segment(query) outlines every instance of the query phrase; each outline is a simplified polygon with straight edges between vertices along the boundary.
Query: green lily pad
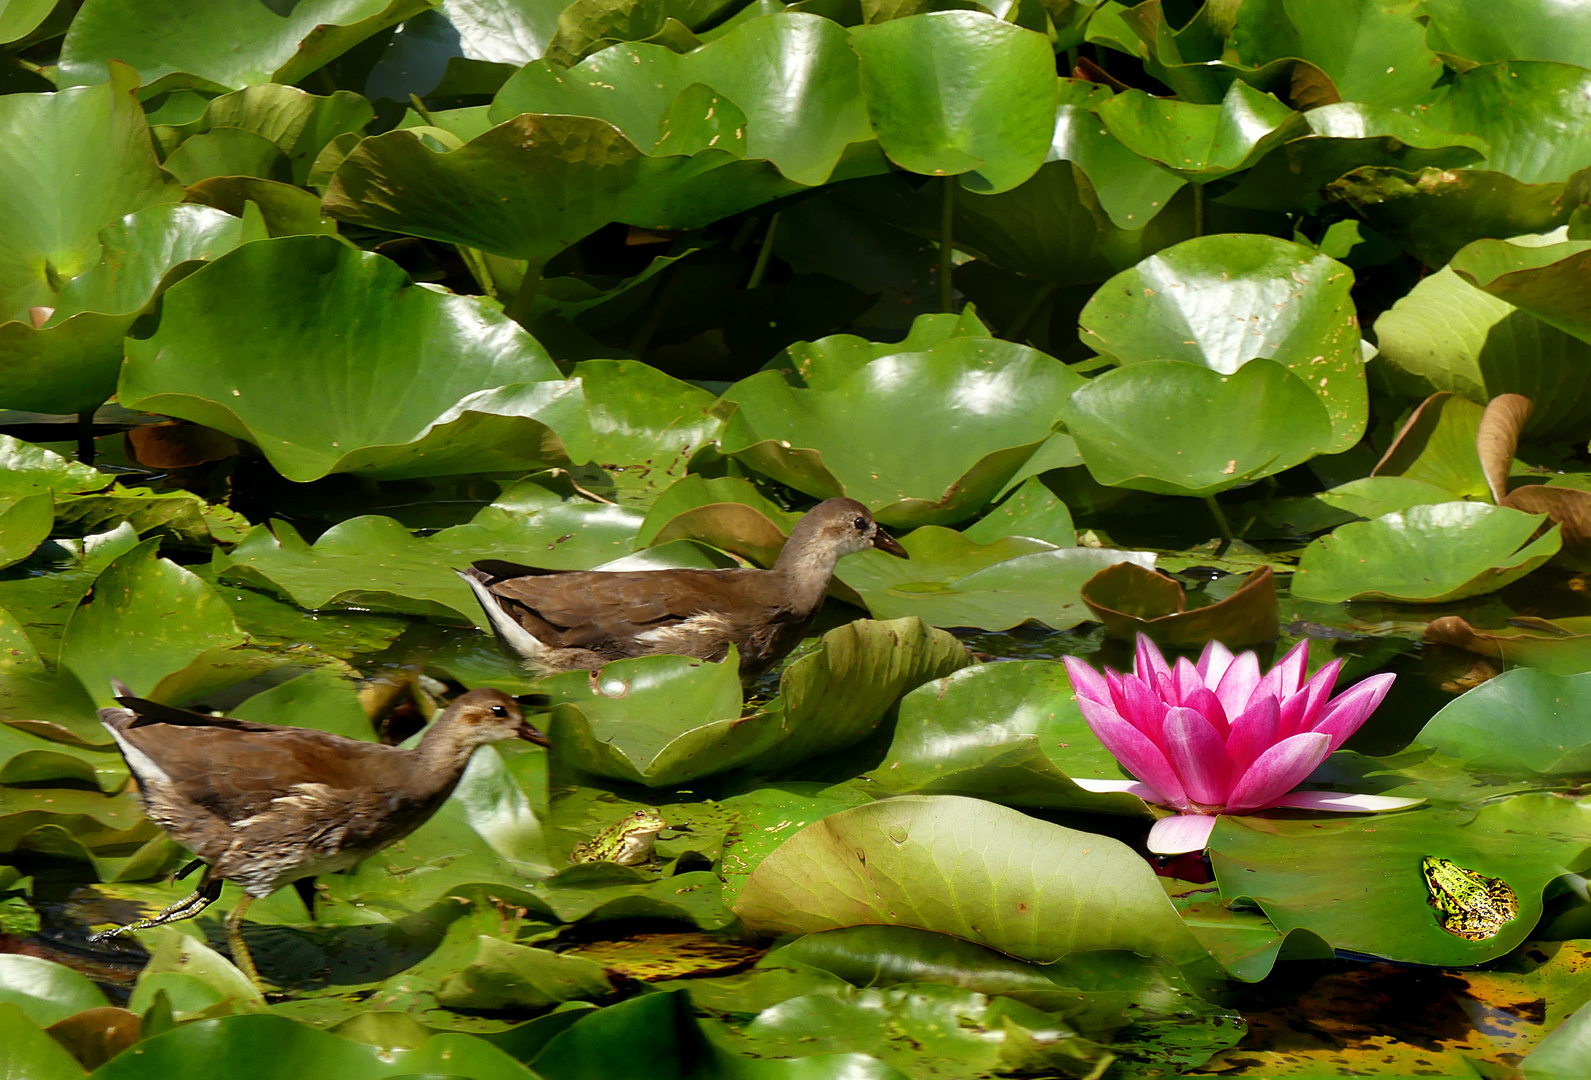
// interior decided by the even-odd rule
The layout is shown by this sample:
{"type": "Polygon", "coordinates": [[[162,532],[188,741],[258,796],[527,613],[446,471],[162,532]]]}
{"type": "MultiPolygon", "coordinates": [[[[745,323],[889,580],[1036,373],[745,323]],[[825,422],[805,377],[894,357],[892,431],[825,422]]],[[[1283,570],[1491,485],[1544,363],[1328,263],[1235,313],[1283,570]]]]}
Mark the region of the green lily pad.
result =
{"type": "Polygon", "coordinates": [[[1542,243],[1543,237],[1521,237],[1514,241],[1476,240],[1456,253],[1450,268],[1470,283],[1582,341],[1591,341],[1591,326],[1580,307],[1584,299],[1583,278],[1591,241],[1573,240],[1560,243],[1542,243]]]}
{"type": "Polygon", "coordinates": [[[121,790],[127,783],[129,774],[119,754],[113,750],[98,751],[59,743],[10,725],[0,725],[0,784],[31,784],[62,781],[90,784],[107,793],[121,790]]]}
{"type": "Polygon", "coordinates": [[[48,537],[54,522],[53,502],[47,492],[42,494],[26,495],[13,499],[0,500],[0,567],[7,566],[25,559],[48,537]]]}
{"type": "Polygon", "coordinates": [[[490,108],[490,122],[497,125],[524,113],[581,116],[607,121],[641,152],[655,155],[689,153],[724,144],[707,127],[685,139],[689,129],[676,126],[682,96],[695,84],[712,90],[744,115],[743,151],[735,156],[770,161],[789,180],[806,187],[829,182],[850,145],[873,139],[858,84],[856,54],[850,50],[843,27],[812,14],[791,12],[750,21],[702,47],[682,55],[660,45],[627,42],[604,50],[567,69],[545,61],[526,65],[501,89],[490,108]]]}
{"type": "Polygon", "coordinates": [[[90,0],[73,20],[62,48],[59,72],[63,86],[103,82],[109,63],[119,60],[138,69],[146,96],[176,87],[224,90],[265,83],[293,84],[370,36],[426,9],[424,0],[317,0],[279,11],[267,5],[213,6],[194,0],[162,0],[148,5],[132,0],[90,0]]]}
{"type": "Polygon", "coordinates": [[[192,186],[211,178],[244,176],[283,182],[290,178],[290,165],[277,146],[263,136],[237,128],[219,128],[189,137],[166,158],[162,167],[186,186],[192,186]]]}
{"type": "Polygon", "coordinates": [[[1425,29],[1408,6],[1375,2],[1355,3],[1331,7],[1287,4],[1284,0],[1270,0],[1242,7],[1233,24],[1227,46],[1245,63],[1259,65],[1279,59],[1296,57],[1311,61],[1329,76],[1345,100],[1383,105],[1414,105],[1426,99],[1433,85],[1444,74],[1441,60],[1427,47],[1425,29]]]}
{"type": "Polygon", "coordinates": [[[1094,479],[1101,484],[1174,495],[1207,496],[1285,470],[1322,452],[1333,440],[1330,418],[1311,386],[1273,361],[1253,358],[1229,375],[1201,365],[1173,360],[1150,360],[1129,364],[1092,379],[1073,394],[1062,415],[1094,479]]]}
{"type": "Polygon", "coordinates": [[[1149,552],[1127,552],[1107,548],[1059,547],[1020,535],[997,538],[981,545],[960,532],[926,525],[900,538],[911,559],[903,561],[880,553],[862,552],[841,564],[837,577],[858,593],[876,618],[918,617],[933,625],[1003,630],[1031,620],[1054,629],[1068,629],[1091,618],[1079,592],[1084,583],[1106,567],[1130,561],[1152,567],[1155,557],[1149,552]]]}
{"type": "Polygon", "coordinates": [[[867,504],[880,522],[892,525],[950,524],[973,515],[996,495],[1047,437],[1064,400],[1082,381],[1061,364],[1031,349],[993,339],[951,338],[924,352],[902,353],[870,361],[830,391],[792,388],[779,371],[762,372],[733,385],[723,397],[734,408],[721,439],[723,450],[758,471],[817,498],[845,495],[867,504]],[[908,419],[916,431],[934,431],[931,444],[907,437],[901,426],[908,419]]]}
{"type": "Polygon", "coordinates": [[[95,490],[107,486],[109,477],[90,466],[69,460],[47,449],[0,433],[0,498],[11,499],[29,495],[54,492],[64,495],[95,490]]]}
{"type": "Polygon", "coordinates": [[[1447,966],[1478,964],[1502,955],[1526,938],[1540,917],[1543,887],[1553,878],[1584,866],[1591,837],[1591,818],[1583,806],[1551,794],[1526,794],[1463,809],[1428,808],[1364,817],[1276,819],[1247,816],[1221,816],[1210,839],[1211,857],[1224,900],[1252,897],[1279,930],[1308,929],[1334,947],[1405,962],[1447,966]],[[1478,941],[1465,940],[1444,930],[1429,902],[1430,893],[1421,871],[1422,860],[1434,855],[1486,876],[1502,878],[1517,894],[1519,913],[1494,935],[1478,941]],[[1332,866],[1330,874],[1301,872],[1302,867],[1332,866]]]}
{"type": "Polygon", "coordinates": [[[1591,692],[1591,675],[1561,676],[1523,668],[1503,673],[1446,705],[1422,728],[1415,740],[1463,763],[1466,768],[1488,773],[1534,776],[1567,776],[1585,773],[1591,760],[1591,738],[1585,737],[1579,720],[1584,714],[1583,702],[1591,692]],[[1498,731],[1508,731],[1508,739],[1498,739],[1498,731]]]}
{"type": "Polygon", "coordinates": [[[82,1067],[65,1048],[14,1004],[0,1003],[0,1024],[4,1024],[8,1034],[6,1045],[0,1049],[0,1067],[13,1075],[26,1076],[33,1080],[80,1080],[84,1075],[82,1067]]]}
{"type": "Polygon", "coordinates": [[[689,474],[661,493],[649,509],[635,540],[638,548],[680,539],[697,539],[765,566],[772,566],[799,514],[784,510],[761,493],[753,483],[737,477],[708,478],[689,474]]]}
{"type": "Polygon", "coordinates": [[[1480,65],[1459,73],[1432,104],[1420,106],[1415,113],[1422,123],[1441,129],[1478,136],[1491,147],[1484,166],[1527,184],[1561,183],[1591,163],[1591,137],[1584,124],[1591,108],[1587,101],[1591,72],[1573,65],[1539,61],[1513,61],[1480,65]]]}
{"type": "Polygon", "coordinates": [[[1347,512],[1363,519],[1369,519],[1419,506],[1452,501],[1456,492],[1428,481],[1402,476],[1376,475],[1341,484],[1313,497],[1320,504],[1347,512]]]}
{"type": "Polygon", "coordinates": [[[1267,151],[1307,130],[1303,118],[1274,97],[1235,80],[1218,106],[1153,97],[1141,90],[1128,90],[1101,103],[1096,110],[1108,132],[1130,150],[1193,182],[1204,183],[1241,171],[1267,151]]]}
{"type": "Polygon", "coordinates": [[[991,803],[956,797],[905,796],[837,813],[795,835],[762,862],[741,890],[735,910],[750,926],[766,933],[811,932],[864,924],[906,925],[957,936],[1025,960],[1047,963],[1081,950],[1122,949],[1187,961],[1202,954],[1142,858],[1118,841],[1053,825],[991,803]]]}
{"type": "MultiPolygon", "coordinates": [[[[1484,409],[1472,401],[1445,391],[1431,395],[1415,409],[1369,477],[1356,483],[1396,480],[1451,492],[1447,499],[1420,499],[1407,505],[1446,501],[1456,497],[1490,499],[1488,483],[1476,444],[1484,409]]],[[[1398,493],[1388,492],[1396,502],[1400,493],[1412,498],[1421,491],[1404,487],[1398,493]]],[[[1389,507],[1385,512],[1408,507],[1389,507]]],[[[1373,518],[1381,514],[1362,514],[1373,518]]]]}
{"type": "Polygon", "coordinates": [[[1427,24],[1427,41],[1436,52],[1461,59],[1464,64],[1514,60],[1548,60],[1583,66],[1591,65],[1591,29],[1585,12],[1576,8],[1563,8],[1547,0],[1505,0],[1479,9],[1461,0],[1425,0],[1420,11],[1427,24]]]}
{"type": "Polygon", "coordinates": [[[568,412],[579,385],[563,381],[539,345],[507,320],[473,300],[414,285],[394,264],[324,237],[290,237],[251,244],[222,257],[167,291],[159,330],[149,339],[130,341],[118,395],[124,405],[190,419],[259,445],[269,460],[288,478],[306,482],[340,470],[390,478],[513,469],[542,463],[547,427],[532,417],[568,412]],[[323,403],[314,411],[289,406],[308,397],[323,403]],[[447,366],[428,362],[436,355],[448,355],[447,366]],[[371,328],[350,338],[350,324],[371,328]]]}
{"type": "Polygon", "coordinates": [[[1125,365],[1146,360],[1182,360],[1230,375],[1258,356],[1286,367],[1316,393],[1332,422],[1332,438],[1322,453],[1340,452],[1357,443],[1365,430],[1367,402],[1357,320],[1350,295],[1353,273],[1336,261],[1297,244],[1270,237],[1228,234],[1197,238],[1160,252],[1104,284],[1080,315],[1084,342],[1125,365]]]}
{"type": "Polygon", "coordinates": [[[609,663],[595,680],[583,672],[564,673],[539,684],[561,704],[554,715],[553,740],[559,754],[583,772],[662,788],[734,769],[785,768],[856,743],[872,732],[902,693],[969,663],[965,648],[950,635],[910,618],[885,622],[859,620],[826,633],[817,647],[789,664],[780,677],[780,695],[759,711],[743,718],[737,663],[732,657],[718,664],[677,657],[643,657],[609,663]]]}
{"type": "Polygon", "coordinates": [[[1008,805],[1087,810],[1143,816],[1147,811],[1141,798],[1125,793],[1092,793],[1074,783],[1070,775],[1115,779],[1121,775],[1120,766],[1085,725],[1064,666],[1048,661],[1017,661],[969,667],[916,689],[902,699],[893,739],[882,764],[869,774],[874,782],[889,792],[975,796],[1008,805]]]}
{"type": "Polygon", "coordinates": [[[437,993],[438,1001],[447,1007],[469,1009],[542,1008],[568,1000],[605,996],[614,990],[600,965],[586,959],[562,955],[482,935],[477,937],[475,953],[441,983],[437,993]]]}
{"type": "Polygon", "coordinates": [[[851,43],[859,58],[862,89],[881,148],[899,167],[926,175],[963,176],[962,184],[971,190],[992,193],[1012,189],[1034,174],[1049,149],[1058,98],[1052,47],[1044,36],[977,11],[939,11],[866,26],[852,32],[851,43]]]}
{"type": "Polygon", "coordinates": [[[114,560],[96,579],[91,594],[77,605],[63,631],[60,665],[74,674],[98,705],[113,705],[110,681],[114,678],[125,682],[135,695],[152,695],[164,677],[181,669],[210,650],[226,650],[245,642],[224,600],[209,586],[179,565],[157,557],[158,540],[149,540],[114,560]]]}
{"type": "Polygon", "coordinates": [[[1475,502],[1451,502],[1415,507],[1368,521],[1342,525],[1330,535],[1313,541],[1305,550],[1291,584],[1294,597],[1330,603],[1351,599],[1378,599],[1417,603],[1439,603],[1490,593],[1522,577],[1547,561],[1559,548],[1558,525],[1532,540],[1546,517],[1475,502]]]}
{"type": "Polygon", "coordinates": [[[682,477],[693,454],[715,440],[723,421],[709,413],[715,396],[637,361],[591,360],[575,365],[572,376],[580,380],[592,436],[589,460],[607,470],[627,499],[650,505],[656,494],[682,477]]]}
{"type": "Polygon", "coordinates": [[[1375,361],[1399,392],[1412,395],[1448,390],[1481,405],[1504,393],[1521,393],[1536,404],[1525,430],[1531,436],[1552,439],[1581,430],[1591,413],[1591,346],[1466,281],[1449,266],[1427,277],[1378,318],[1374,328],[1381,351],[1375,361]]]}
{"type": "Polygon", "coordinates": [[[191,492],[183,490],[157,492],[149,488],[127,488],[114,483],[109,490],[90,494],[61,496],[56,500],[55,515],[60,522],[88,534],[102,533],[127,522],[141,535],[155,530],[185,543],[208,545],[213,541],[236,544],[251,531],[248,520],[228,507],[210,504],[191,492]]]}
{"type": "Polygon", "coordinates": [[[233,131],[247,132],[267,141],[284,155],[293,183],[303,184],[322,149],[339,136],[359,132],[375,115],[369,101],[344,89],[325,96],[312,95],[295,87],[263,82],[211,99],[200,118],[181,124],[155,126],[154,133],[168,155],[192,138],[212,132],[233,131]]]}
{"type": "Polygon", "coordinates": [[[102,991],[87,977],[70,968],[43,958],[18,954],[0,955],[0,1004],[19,1008],[29,1022],[46,1028],[82,1010],[107,1006],[109,1002],[102,991]]]}

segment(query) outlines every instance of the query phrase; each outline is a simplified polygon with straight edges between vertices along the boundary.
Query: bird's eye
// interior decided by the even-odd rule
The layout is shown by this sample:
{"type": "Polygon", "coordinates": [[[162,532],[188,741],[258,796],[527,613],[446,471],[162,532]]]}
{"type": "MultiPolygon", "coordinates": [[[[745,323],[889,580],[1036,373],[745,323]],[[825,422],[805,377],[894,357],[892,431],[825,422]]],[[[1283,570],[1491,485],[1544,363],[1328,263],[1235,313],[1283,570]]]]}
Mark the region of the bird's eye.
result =
{"type": "Polygon", "coordinates": [[[505,706],[499,705],[493,705],[490,711],[493,716],[499,718],[507,718],[509,714],[505,706]]]}
{"type": "Polygon", "coordinates": [[[867,525],[867,521],[865,518],[859,516],[854,519],[853,525],[855,529],[859,531],[865,531],[867,525]]]}

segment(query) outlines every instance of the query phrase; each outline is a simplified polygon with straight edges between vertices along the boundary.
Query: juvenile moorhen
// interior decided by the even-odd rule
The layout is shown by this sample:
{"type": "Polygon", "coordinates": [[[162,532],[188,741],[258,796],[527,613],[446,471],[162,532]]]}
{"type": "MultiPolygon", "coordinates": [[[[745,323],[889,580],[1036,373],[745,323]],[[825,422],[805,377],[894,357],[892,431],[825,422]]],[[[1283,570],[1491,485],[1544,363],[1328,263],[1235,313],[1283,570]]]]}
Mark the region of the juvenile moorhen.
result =
{"type": "Polygon", "coordinates": [[[471,586],[503,647],[535,674],[599,667],[615,659],[654,654],[675,654],[722,661],[731,643],[739,650],[741,678],[751,679],[788,653],[799,642],[823,600],[839,558],[872,547],[904,559],[907,551],[879,527],[864,504],[845,498],[832,498],[816,505],[795,526],[771,570],[754,569],[556,572],[494,560],[477,561],[470,570],[455,571],[471,586]]]}
{"type": "Polygon", "coordinates": [[[193,917],[217,898],[226,879],[241,885],[246,893],[224,922],[234,961],[258,986],[260,978],[241,935],[242,916],[251,903],[294,881],[350,867],[415,830],[439,808],[456,786],[474,750],[487,743],[518,738],[546,745],[545,736],[523,719],[517,699],[493,688],[470,691],[453,700],[412,749],[364,742],[316,730],[256,723],[199,713],[132,697],[124,685],[112,682],[120,708],[100,709],[99,718],[116,742],[136,782],[148,817],[196,855],[206,868],[195,892],[156,916],[92,935],[91,941],[193,917]]]}

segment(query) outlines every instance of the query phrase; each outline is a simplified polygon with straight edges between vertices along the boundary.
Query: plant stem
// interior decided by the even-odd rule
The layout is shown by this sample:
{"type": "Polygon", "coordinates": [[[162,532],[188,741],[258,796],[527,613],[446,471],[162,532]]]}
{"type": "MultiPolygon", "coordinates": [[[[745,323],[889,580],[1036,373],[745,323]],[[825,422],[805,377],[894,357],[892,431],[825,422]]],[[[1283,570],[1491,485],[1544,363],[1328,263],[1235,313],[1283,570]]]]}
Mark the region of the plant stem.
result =
{"type": "Polygon", "coordinates": [[[1071,77],[1078,65],[1079,59],[1079,50],[1076,46],[1066,49],[1066,63],[1067,61],[1066,77],[1071,77]]]}
{"type": "Polygon", "coordinates": [[[485,295],[498,299],[498,288],[479,250],[462,244],[455,244],[456,249],[460,255],[467,269],[485,295]]]}
{"type": "Polygon", "coordinates": [[[418,95],[410,92],[409,100],[412,107],[425,123],[430,126],[436,126],[432,116],[418,95]]]}
{"type": "Polygon", "coordinates": [[[1049,297],[1054,293],[1058,286],[1055,282],[1044,282],[1037,289],[1012,322],[1006,333],[1007,340],[1020,342],[1028,324],[1049,297]]]}
{"type": "Polygon", "coordinates": [[[953,313],[953,246],[954,178],[944,176],[941,181],[942,187],[942,198],[940,228],[939,273],[939,307],[942,312],[953,313]]]}
{"type": "Polygon", "coordinates": [[[93,427],[94,408],[79,413],[77,417],[77,458],[83,465],[92,464],[96,456],[93,427]]]}
{"type": "Polygon", "coordinates": [[[544,263],[527,260],[525,274],[521,284],[514,296],[505,303],[503,312],[506,316],[527,329],[525,321],[530,313],[544,263]]]}
{"type": "Polygon", "coordinates": [[[781,218],[781,212],[775,212],[770,219],[755,263],[746,287],[748,291],[755,290],[761,284],[771,257],[773,244],[781,218]]]}
{"type": "Polygon", "coordinates": [[[1225,544],[1229,544],[1234,538],[1233,534],[1227,519],[1214,496],[1204,496],[1204,501],[1210,510],[1225,544]]]}
{"type": "Polygon", "coordinates": [[[1194,237],[1200,237],[1204,236],[1205,212],[1204,185],[1194,182],[1194,237]]]}

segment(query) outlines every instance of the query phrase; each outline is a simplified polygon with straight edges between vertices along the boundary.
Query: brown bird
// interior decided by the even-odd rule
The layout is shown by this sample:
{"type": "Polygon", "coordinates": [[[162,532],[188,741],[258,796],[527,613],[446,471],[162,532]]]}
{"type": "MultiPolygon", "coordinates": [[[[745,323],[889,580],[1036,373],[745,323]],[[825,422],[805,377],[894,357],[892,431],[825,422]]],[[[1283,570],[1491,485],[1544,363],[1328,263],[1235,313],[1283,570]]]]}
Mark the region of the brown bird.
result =
{"type": "Polygon", "coordinates": [[[518,738],[546,745],[546,737],[524,720],[517,700],[494,688],[470,691],[453,700],[412,749],[364,742],[311,729],[263,724],[204,714],[131,697],[125,685],[112,683],[120,708],[101,708],[98,718],[114,738],[136,782],[148,817],[196,855],[205,869],[195,892],[154,917],[92,935],[90,941],[193,917],[219,897],[224,880],[242,885],[245,894],[224,922],[234,961],[258,986],[260,979],[241,935],[242,916],[251,903],[294,881],[351,867],[425,823],[453,791],[474,751],[485,743],[518,738]]]}
{"type": "Polygon", "coordinates": [[[733,644],[739,652],[741,677],[750,679],[784,656],[799,642],[823,600],[839,558],[872,547],[906,559],[906,550],[879,528],[865,505],[847,498],[832,498],[815,506],[795,526],[771,570],[753,569],[556,572],[487,559],[457,573],[471,586],[502,646],[536,674],[601,666],[616,659],[653,654],[675,654],[719,661],[733,644]]]}

